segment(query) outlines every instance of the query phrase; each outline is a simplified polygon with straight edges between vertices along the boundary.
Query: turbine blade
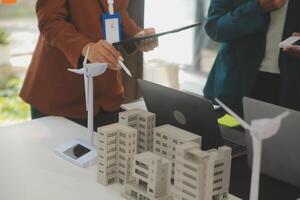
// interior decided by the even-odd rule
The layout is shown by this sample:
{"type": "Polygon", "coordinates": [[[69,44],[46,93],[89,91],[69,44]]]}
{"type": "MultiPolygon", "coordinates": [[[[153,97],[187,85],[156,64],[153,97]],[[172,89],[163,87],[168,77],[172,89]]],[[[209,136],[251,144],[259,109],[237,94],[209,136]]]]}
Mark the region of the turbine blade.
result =
{"type": "Polygon", "coordinates": [[[107,64],[105,63],[90,63],[88,64],[87,65],[87,73],[89,77],[93,77],[98,76],[102,74],[106,71],[107,67],[107,64]]]}
{"type": "Polygon", "coordinates": [[[84,79],[85,93],[86,108],[87,112],[88,110],[89,100],[88,97],[89,99],[88,95],[89,87],[88,76],[86,75],[84,75],[84,79]]]}
{"type": "Polygon", "coordinates": [[[228,107],[217,98],[215,99],[218,104],[226,111],[231,115],[240,123],[243,128],[250,130],[252,130],[251,126],[246,122],[242,119],[234,112],[228,107]]]}
{"type": "Polygon", "coordinates": [[[84,68],[87,63],[89,52],[89,48],[90,48],[88,45],[86,53],[83,64],[84,68]]]}
{"type": "Polygon", "coordinates": [[[281,114],[275,117],[274,119],[282,120],[288,116],[289,114],[290,116],[290,111],[286,111],[281,114]]]}
{"type": "Polygon", "coordinates": [[[84,69],[82,68],[80,69],[68,69],[68,71],[79,74],[82,74],[80,75],[84,74],[84,69]]]}

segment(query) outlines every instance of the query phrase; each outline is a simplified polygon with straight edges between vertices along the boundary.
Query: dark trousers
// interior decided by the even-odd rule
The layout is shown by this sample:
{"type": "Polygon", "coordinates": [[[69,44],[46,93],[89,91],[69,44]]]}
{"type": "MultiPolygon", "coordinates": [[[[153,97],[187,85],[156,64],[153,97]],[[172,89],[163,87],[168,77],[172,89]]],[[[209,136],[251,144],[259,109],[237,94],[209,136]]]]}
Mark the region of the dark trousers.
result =
{"type": "MultiPolygon", "coordinates": [[[[115,123],[119,122],[118,121],[118,116],[119,112],[125,111],[121,109],[115,112],[109,112],[101,110],[94,118],[94,130],[97,131],[97,128],[103,126],[115,123]]],[[[48,116],[48,115],[43,113],[31,106],[31,113],[32,119],[37,119],[39,118],[48,116]]],[[[79,119],[67,118],[70,120],[83,126],[87,127],[87,119],[79,119]]]]}
{"type": "Polygon", "coordinates": [[[256,82],[251,97],[255,99],[273,104],[279,105],[280,101],[280,75],[278,74],[269,73],[265,72],[259,72],[257,76],[256,82]]]}

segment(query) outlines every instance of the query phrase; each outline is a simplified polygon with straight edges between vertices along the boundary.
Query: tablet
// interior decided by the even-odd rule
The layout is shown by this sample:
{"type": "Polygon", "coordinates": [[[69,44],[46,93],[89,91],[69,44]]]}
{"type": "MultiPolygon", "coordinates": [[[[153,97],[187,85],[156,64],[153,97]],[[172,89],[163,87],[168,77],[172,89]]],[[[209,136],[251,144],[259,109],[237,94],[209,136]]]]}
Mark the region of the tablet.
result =
{"type": "Polygon", "coordinates": [[[143,40],[150,39],[157,39],[159,37],[169,34],[171,34],[179,32],[196,27],[201,25],[202,23],[200,22],[199,22],[186,26],[171,30],[146,36],[142,37],[131,38],[129,39],[123,40],[119,42],[113,43],[114,46],[126,45],[127,44],[134,43],[138,43],[143,40]]]}

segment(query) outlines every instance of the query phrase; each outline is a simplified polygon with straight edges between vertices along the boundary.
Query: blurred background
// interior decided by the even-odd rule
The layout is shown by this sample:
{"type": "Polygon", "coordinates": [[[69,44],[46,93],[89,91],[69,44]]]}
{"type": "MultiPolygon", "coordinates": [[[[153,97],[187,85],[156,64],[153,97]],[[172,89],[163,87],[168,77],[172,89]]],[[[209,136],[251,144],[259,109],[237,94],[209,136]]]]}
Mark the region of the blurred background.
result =
{"type": "MultiPolygon", "coordinates": [[[[30,118],[29,106],[18,97],[18,94],[31,59],[39,33],[37,28],[37,24],[35,14],[35,0],[17,0],[17,3],[10,5],[0,4],[0,126],[27,120],[31,119],[30,118]]],[[[148,80],[174,88],[199,94],[201,94],[209,71],[215,58],[217,49],[217,45],[207,37],[202,27],[175,34],[160,38],[159,42],[160,46],[155,51],[144,54],[144,78],[148,80]]],[[[144,5],[144,27],[155,27],[158,32],[191,24],[200,21],[205,22],[210,0],[145,0],[144,5]]],[[[130,10],[140,9],[134,7],[130,10]]],[[[130,6],[136,6],[132,2],[130,6]]]]}

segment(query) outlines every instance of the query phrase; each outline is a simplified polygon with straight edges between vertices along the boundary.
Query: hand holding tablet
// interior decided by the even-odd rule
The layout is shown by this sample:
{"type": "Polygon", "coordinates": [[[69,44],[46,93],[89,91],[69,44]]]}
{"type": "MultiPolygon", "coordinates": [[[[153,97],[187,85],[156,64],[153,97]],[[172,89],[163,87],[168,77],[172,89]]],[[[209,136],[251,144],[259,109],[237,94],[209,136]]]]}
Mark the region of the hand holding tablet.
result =
{"type": "Polygon", "coordinates": [[[293,36],[290,37],[280,43],[279,46],[281,48],[283,48],[283,51],[293,56],[300,58],[300,33],[294,33],[293,36]]]}
{"type": "MultiPolygon", "coordinates": [[[[151,51],[157,47],[158,47],[158,39],[156,38],[151,38],[140,41],[136,44],[139,51],[144,52],[146,52],[151,51]]],[[[149,28],[145,29],[134,36],[136,38],[140,38],[148,36],[151,36],[155,34],[156,32],[154,28],[149,28]]]]}
{"type": "Polygon", "coordinates": [[[290,37],[280,43],[279,46],[281,48],[286,48],[292,45],[296,46],[300,46],[300,33],[294,33],[293,36],[290,37]]]}

